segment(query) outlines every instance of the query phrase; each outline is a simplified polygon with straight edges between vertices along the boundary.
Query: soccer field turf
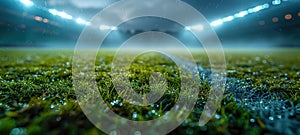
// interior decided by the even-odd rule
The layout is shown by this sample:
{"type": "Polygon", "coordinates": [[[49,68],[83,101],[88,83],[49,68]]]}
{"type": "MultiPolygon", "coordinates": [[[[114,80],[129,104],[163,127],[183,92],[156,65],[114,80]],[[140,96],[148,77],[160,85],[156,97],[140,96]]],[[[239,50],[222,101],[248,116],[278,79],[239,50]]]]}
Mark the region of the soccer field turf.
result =
{"type": "MultiPolygon", "coordinates": [[[[273,50],[231,50],[225,51],[227,70],[227,82],[223,99],[214,117],[204,126],[198,126],[198,122],[209,92],[210,84],[209,74],[210,72],[208,59],[206,55],[203,51],[193,51],[192,53],[199,67],[204,68],[200,73],[201,80],[200,83],[200,91],[197,102],[192,112],[184,122],[169,134],[198,134],[202,133],[213,134],[219,133],[224,134],[260,134],[264,133],[279,134],[300,134],[300,50],[277,49],[273,50]]],[[[0,112],[0,134],[18,133],[31,134],[61,134],[65,133],[72,134],[104,134],[86,119],[77,101],[72,81],[72,61],[73,51],[69,50],[60,51],[56,50],[44,50],[0,49],[0,112]]],[[[114,51],[108,50],[100,52],[102,56],[98,56],[95,64],[96,78],[101,95],[111,109],[119,115],[134,120],[141,121],[154,119],[160,117],[173,107],[179,94],[180,80],[179,72],[174,63],[161,55],[155,54],[149,54],[138,57],[131,65],[129,79],[134,90],[139,93],[147,93],[149,90],[149,76],[154,72],[162,72],[167,81],[167,89],[162,98],[155,105],[146,107],[139,107],[123,101],[114,90],[110,74],[114,51]]]]}

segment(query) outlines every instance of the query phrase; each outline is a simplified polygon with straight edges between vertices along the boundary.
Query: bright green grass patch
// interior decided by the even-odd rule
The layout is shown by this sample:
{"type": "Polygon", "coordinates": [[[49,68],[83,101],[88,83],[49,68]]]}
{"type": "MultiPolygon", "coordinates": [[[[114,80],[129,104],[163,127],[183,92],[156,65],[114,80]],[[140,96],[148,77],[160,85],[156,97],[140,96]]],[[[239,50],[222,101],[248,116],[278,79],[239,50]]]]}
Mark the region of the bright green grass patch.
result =
{"type": "MultiPolygon", "coordinates": [[[[43,133],[52,134],[66,133],[71,134],[103,134],[88,121],[77,103],[72,82],[72,61],[73,51],[41,50],[7,50],[1,49],[0,54],[0,113],[0,134],[8,134],[12,132],[23,132],[29,134],[39,134],[43,133]]],[[[173,106],[179,93],[180,81],[180,75],[177,68],[173,62],[159,55],[145,55],[137,58],[131,66],[130,71],[130,77],[131,85],[137,93],[147,93],[149,90],[149,76],[155,72],[162,72],[167,81],[167,90],[162,99],[153,106],[143,107],[138,107],[125,102],[115,93],[110,74],[114,51],[105,50],[107,51],[101,51],[97,58],[96,64],[96,79],[100,92],[107,103],[118,114],[129,119],[138,120],[145,120],[154,119],[161,116],[173,106]],[[138,117],[133,117],[136,112],[138,117]]],[[[300,59],[299,50],[265,50],[263,51],[225,51],[226,57],[228,77],[240,80],[250,89],[254,88],[263,92],[270,91],[279,98],[293,102],[296,106],[300,101],[300,59]]],[[[198,100],[193,112],[182,125],[170,134],[193,134],[206,133],[211,134],[220,133],[245,134],[249,132],[251,134],[274,133],[269,126],[257,112],[246,109],[236,102],[229,90],[225,92],[223,101],[216,114],[206,126],[202,127],[198,127],[198,121],[204,106],[209,89],[209,84],[208,80],[202,80],[198,100]]],[[[209,62],[205,52],[193,52],[193,55],[198,65],[209,69],[209,62]]],[[[297,114],[294,119],[298,118],[297,114]]]]}

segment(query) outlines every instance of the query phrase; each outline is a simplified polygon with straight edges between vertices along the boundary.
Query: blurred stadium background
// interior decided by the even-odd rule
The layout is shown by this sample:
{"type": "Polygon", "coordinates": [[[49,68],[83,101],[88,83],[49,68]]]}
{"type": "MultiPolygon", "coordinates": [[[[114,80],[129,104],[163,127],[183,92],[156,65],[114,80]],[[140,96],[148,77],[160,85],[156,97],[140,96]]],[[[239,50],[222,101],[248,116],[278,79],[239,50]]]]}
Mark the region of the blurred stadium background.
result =
{"type": "MultiPolygon", "coordinates": [[[[214,0],[210,1],[196,0],[184,0],[202,13],[207,19],[218,35],[224,47],[242,48],[247,47],[255,48],[286,47],[300,47],[300,0],[232,0],[228,1],[224,0],[214,0]]],[[[81,32],[85,26],[90,24],[89,21],[93,16],[104,8],[117,1],[115,0],[89,0],[85,1],[75,0],[2,0],[0,7],[0,47],[17,47],[74,48],[77,40],[81,32]]],[[[184,31],[191,29],[196,29],[201,30],[201,25],[189,26],[184,28],[167,20],[156,18],[146,18],[133,20],[119,26],[99,26],[99,29],[111,29],[122,33],[126,37],[145,31],[153,30],[156,31],[162,31],[177,36],[184,31]]],[[[115,47],[115,43],[112,39],[105,47],[115,47]]],[[[188,38],[181,39],[188,41],[192,39],[192,35],[189,35],[188,38]]],[[[110,38],[115,39],[113,32],[110,38]]]]}

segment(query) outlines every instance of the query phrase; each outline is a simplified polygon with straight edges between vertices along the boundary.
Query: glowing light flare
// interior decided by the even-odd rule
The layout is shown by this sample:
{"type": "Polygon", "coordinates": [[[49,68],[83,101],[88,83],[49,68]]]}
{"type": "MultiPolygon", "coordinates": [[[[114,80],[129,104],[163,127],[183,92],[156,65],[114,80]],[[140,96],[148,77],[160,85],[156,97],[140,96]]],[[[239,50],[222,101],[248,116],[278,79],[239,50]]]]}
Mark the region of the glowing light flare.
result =
{"type": "Polygon", "coordinates": [[[64,12],[61,12],[54,9],[49,9],[49,11],[48,9],[49,13],[53,14],[51,15],[56,15],[61,17],[62,18],[71,20],[72,19],[74,18],[70,15],[64,12]]]}
{"type": "Polygon", "coordinates": [[[272,19],[272,23],[273,22],[275,23],[279,21],[279,18],[277,17],[273,17],[272,19]]]}
{"type": "Polygon", "coordinates": [[[100,30],[116,30],[119,29],[115,26],[101,25],[99,27],[100,30]]]}
{"type": "Polygon", "coordinates": [[[99,29],[102,30],[109,30],[110,28],[110,26],[104,25],[100,25],[99,29]]]}
{"type": "Polygon", "coordinates": [[[58,13],[58,11],[54,9],[50,9],[48,10],[50,14],[51,13],[53,15],[57,15],[58,13]]]}
{"type": "Polygon", "coordinates": [[[257,6],[254,8],[253,9],[254,12],[257,12],[265,8],[261,5],[259,6],[257,6]]]}
{"type": "Polygon", "coordinates": [[[74,18],[70,15],[64,12],[58,12],[57,15],[63,18],[71,20],[72,19],[74,18]]]}
{"type": "Polygon", "coordinates": [[[286,14],[285,17],[286,20],[291,20],[292,19],[292,15],[290,14],[286,14]]]}
{"type": "Polygon", "coordinates": [[[228,22],[234,20],[234,16],[230,16],[226,17],[222,19],[224,23],[225,22],[228,22]]]}
{"type": "Polygon", "coordinates": [[[42,21],[43,19],[43,18],[39,16],[35,16],[34,19],[37,21],[42,21]]]}
{"type": "Polygon", "coordinates": [[[234,17],[239,18],[243,17],[247,15],[248,15],[248,11],[242,11],[234,15],[234,17]]]}
{"type": "Polygon", "coordinates": [[[185,29],[190,31],[192,29],[190,28],[192,27],[188,26],[186,27],[185,28],[185,29]]]}
{"type": "Polygon", "coordinates": [[[248,13],[253,13],[261,11],[261,10],[269,8],[269,4],[268,3],[264,3],[266,4],[256,6],[256,7],[248,9],[248,13]]]}
{"type": "MultiPolygon", "coordinates": [[[[233,15],[234,16],[228,16],[218,20],[211,22],[211,26],[217,26],[227,22],[233,21],[235,19],[245,17],[246,15],[255,13],[268,8],[271,6],[267,3],[260,5],[250,8],[247,10],[242,11],[233,15]]],[[[187,30],[191,29],[190,27],[186,27],[187,30]]]]}
{"type": "Polygon", "coordinates": [[[201,31],[202,29],[203,31],[203,25],[197,25],[191,28],[193,28],[193,29],[201,31]]]}
{"type": "Polygon", "coordinates": [[[221,25],[225,22],[221,19],[214,21],[211,23],[211,26],[216,26],[221,25]]]}
{"type": "Polygon", "coordinates": [[[43,19],[44,24],[45,23],[48,23],[49,21],[49,20],[45,18],[46,19],[43,19]]]}
{"type": "Polygon", "coordinates": [[[273,0],[272,3],[274,5],[280,5],[281,4],[281,0],[273,0]]]}
{"type": "Polygon", "coordinates": [[[90,23],[91,22],[85,21],[85,20],[81,18],[77,18],[76,21],[76,23],[85,25],[89,25],[90,23]]]}
{"type": "MultiPolygon", "coordinates": [[[[269,8],[270,5],[268,3],[264,3],[266,4],[255,6],[257,7],[249,8],[248,10],[242,11],[233,15],[234,16],[228,16],[221,19],[215,21],[210,24],[213,26],[217,26],[223,24],[223,23],[232,21],[237,18],[241,18],[244,17],[249,14],[253,13],[258,12],[264,9],[269,8]]],[[[185,29],[189,30],[190,28],[188,27],[185,29]]]]}
{"type": "Polygon", "coordinates": [[[34,4],[32,1],[28,0],[20,0],[21,3],[28,7],[35,5],[34,4]]]}
{"type": "Polygon", "coordinates": [[[117,30],[117,27],[113,26],[112,25],[111,30],[117,30]]]}
{"type": "Polygon", "coordinates": [[[203,25],[199,24],[200,25],[188,26],[184,28],[187,30],[193,30],[202,31],[204,29],[203,25]]]}
{"type": "Polygon", "coordinates": [[[266,3],[262,5],[263,7],[263,9],[269,8],[271,6],[267,3],[266,3]]]}

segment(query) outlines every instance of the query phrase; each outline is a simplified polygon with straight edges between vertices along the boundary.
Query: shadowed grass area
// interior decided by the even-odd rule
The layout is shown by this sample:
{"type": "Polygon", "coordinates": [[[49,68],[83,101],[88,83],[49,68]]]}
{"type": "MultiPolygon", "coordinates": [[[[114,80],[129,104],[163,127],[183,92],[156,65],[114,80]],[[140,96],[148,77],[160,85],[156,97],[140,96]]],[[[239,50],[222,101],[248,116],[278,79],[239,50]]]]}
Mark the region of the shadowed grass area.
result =
{"type": "MultiPolygon", "coordinates": [[[[216,115],[203,127],[198,127],[198,122],[210,88],[209,69],[209,62],[205,53],[201,51],[194,51],[192,52],[198,65],[206,69],[200,75],[202,80],[197,102],[193,111],[183,124],[169,134],[198,134],[202,133],[213,134],[219,133],[246,134],[278,133],[295,134],[300,133],[298,128],[300,124],[300,59],[299,50],[274,50],[252,51],[233,51],[226,51],[227,73],[228,79],[225,94],[221,105],[218,109],[216,115]],[[289,125],[284,128],[283,123],[289,125]],[[265,101],[270,101],[270,103],[265,103],[265,101]]],[[[81,110],[77,102],[72,82],[72,59],[73,51],[66,50],[62,51],[54,50],[10,50],[0,49],[0,112],[0,134],[18,133],[31,134],[60,134],[64,133],[73,134],[104,134],[89,122],[81,110]]],[[[140,121],[154,119],[160,117],[174,105],[179,94],[180,80],[180,75],[176,66],[172,61],[156,54],[143,55],[134,60],[130,68],[129,78],[135,91],[142,94],[149,92],[149,76],[155,72],[161,72],[166,79],[167,83],[167,89],[162,98],[153,105],[145,107],[139,107],[123,101],[117,94],[112,83],[110,71],[111,71],[111,63],[113,59],[114,51],[108,50],[101,51],[97,58],[96,64],[96,78],[100,93],[110,108],[120,115],[129,119],[140,121]]]]}

